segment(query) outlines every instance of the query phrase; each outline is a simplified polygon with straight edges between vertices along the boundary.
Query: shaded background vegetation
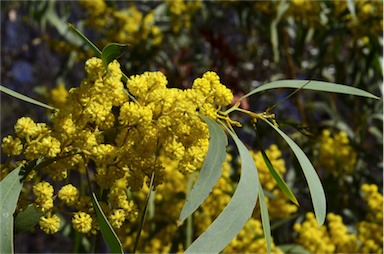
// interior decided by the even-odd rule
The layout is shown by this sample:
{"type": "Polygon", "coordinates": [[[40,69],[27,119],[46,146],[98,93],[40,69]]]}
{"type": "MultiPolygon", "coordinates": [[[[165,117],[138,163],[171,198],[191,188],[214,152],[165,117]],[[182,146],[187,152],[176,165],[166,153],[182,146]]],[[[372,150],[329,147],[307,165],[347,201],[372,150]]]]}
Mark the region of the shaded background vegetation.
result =
{"type": "MultiPolygon", "coordinates": [[[[163,2],[141,1],[105,1],[106,11],[100,11],[103,1],[1,1],[1,84],[14,90],[40,100],[49,102],[48,92],[59,83],[64,83],[67,88],[78,86],[84,75],[83,65],[86,59],[92,56],[92,52],[68,30],[67,24],[72,23],[81,30],[101,49],[110,42],[127,43],[131,45],[130,51],[119,60],[123,70],[128,76],[150,70],[160,70],[166,75],[172,87],[189,88],[192,81],[207,70],[214,70],[237,97],[266,82],[282,79],[313,79],[345,84],[366,90],[378,96],[382,95],[382,14],[382,1],[259,1],[189,2],[175,1],[163,2]]],[[[363,216],[364,212],[360,207],[359,186],[367,181],[382,186],[382,102],[350,96],[319,93],[299,92],[274,109],[277,119],[295,139],[314,162],[326,190],[330,211],[343,215],[346,221],[352,222],[363,216]],[[330,177],[318,159],[317,147],[322,129],[341,130],[346,132],[358,157],[352,173],[330,177]]],[[[27,114],[37,121],[46,121],[50,118],[43,109],[28,105],[1,93],[1,137],[11,134],[16,119],[27,114]]],[[[257,112],[262,112],[288,95],[291,91],[279,90],[266,92],[251,98],[243,106],[257,112]]],[[[284,153],[297,196],[306,198],[305,182],[300,174],[295,175],[296,162],[287,149],[284,153]]],[[[277,136],[261,127],[260,131],[264,145],[277,144],[282,149],[287,147],[277,136]]],[[[255,147],[255,135],[253,130],[244,128],[241,135],[249,147],[255,147]]],[[[302,204],[301,212],[311,210],[310,200],[302,204]]],[[[32,249],[26,245],[19,251],[46,251],[36,247],[32,249]]],[[[240,118],[245,123],[250,119],[240,118]]]]}

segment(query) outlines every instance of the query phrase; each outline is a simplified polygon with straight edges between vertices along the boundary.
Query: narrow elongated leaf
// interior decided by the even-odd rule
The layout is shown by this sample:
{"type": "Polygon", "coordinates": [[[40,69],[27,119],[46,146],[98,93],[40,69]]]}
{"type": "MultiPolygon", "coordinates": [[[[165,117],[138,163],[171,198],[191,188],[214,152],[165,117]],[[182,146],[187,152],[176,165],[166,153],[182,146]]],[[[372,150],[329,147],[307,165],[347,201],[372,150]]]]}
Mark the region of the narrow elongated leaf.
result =
{"type": "Polygon", "coordinates": [[[262,222],[265,240],[266,240],[267,248],[268,253],[271,253],[271,241],[272,243],[271,234],[270,223],[268,211],[263,189],[260,183],[260,181],[258,186],[259,188],[259,199],[261,215],[262,222]]]}
{"type": "Polygon", "coordinates": [[[24,210],[17,214],[17,215],[15,219],[15,233],[17,234],[27,230],[31,228],[36,225],[39,221],[41,216],[43,216],[43,213],[35,208],[35,206],[31,204],[24,210]]]}
{"type": "Polygon", "coordinates": [[[112,254],[113,253],[124,253],[122,247],[122,245],[118,237],[112,227],[108,221],[101,208],[94,193],[92,193],[92,201],[93,205],[100,228],[100,230],[105,241],[109,247],[112,254]]]}
{"type": "Polygon", "coordinates": [[[312,164],[308,158],[298,145],[282,131],[277,127],[264,118],[263,120],[267,123],[281,135],[291,148],[295,154],[298,160],[307,181],[312,201],[317,221],[320,226],[324,223],[326,215],[326,200],[324,190],[322,186],[321,182],[312,164]]]}
{"type": "Polygon", "coordinates": [[[313,81],[307,82],[310,80],[282,80],[278,81],[275,81],[261,86],[253,90],[240,98],[240,100],[255,94],[259,92],[271,89],[278,88],[298,88],[317,91],[330,92],[360,96],[376,99],[380,99],[380,98],[370,93],[360,89],[350,86],[320,81],[313,81]]]}
{"type": "Polygon", "coordinates": [[[209,129],[210,135],[210,139],[208,151],[204,162],[202,168],[196,181],[192,189],[180,214],[179,220],[179,224],[183,222],[187,217],[193,213],[208,196],[217,182],[220,177],[222,173],[222,165],[226,158],[226,147],[228,143],[227,138],[224,132],[218,123],[208,117],[202,115],[200,116],[207,124],[209,129]]]}
{"type": "Polygon", "coordinates": [[[223,211],[201,236],[195,240],[184,253],[218,253],[228,245],[231,241],[240,231],[251,216],[255,206],[258,195],[258,186],[259,181],[256,167],[252,157],[247,149],[235,133],[227,129],[235,142],[240,154],[241,162],[241,176],[236,190],[230,201],[223,211]]]}
{"type": "Polygon", "coordinates": [[[0,216],[1,220],[0,227],[0,253],[13,253],[13,225],[14,217],[13,215],[15,211],[17,202],[22,188],[21,178],[19,174],[22,166],[20,166],[8,174],[0,183],[0,216]]]}
{"type": "Polygon", "coordinates": [[[299,206],[299,204],[297,199],[288,186],[284,180],[275,169],[267,156],[264,149],[261,145],[259,145],[261,153],[265,163],[266,164],[268,169],[280,188],[287,197],[295,204],[299,206]]]}
{"type": "Polygon", "coordinates": [[[102,49],[101,57],[102,61],[105,68],[107,68],[108,64],[114,60],[120,57],[126,53],[127,53],[129,46],[128,44],[111,43],[104,47],[103,51],[102,49]]]}
{"type": "Polygon", "coordinates": [[[0,91],[5,93],[16,98],[32,104],[38,105],[39,106],[44,107],[51,110],[55,110],[57,109],[53,107],[41,102],[24,95],[14,91],[1,85],[0,86],[0,91]]]}
{"type": "Polygon", "coordinates": [[[98,48],[97,46],[93,44],[90,40],[77,29],[71,24],[68,24],[70,30],[71,30],[85,43],[89,46],[96,56],[100,58],[102,54],[102,53],[98,48]]]}

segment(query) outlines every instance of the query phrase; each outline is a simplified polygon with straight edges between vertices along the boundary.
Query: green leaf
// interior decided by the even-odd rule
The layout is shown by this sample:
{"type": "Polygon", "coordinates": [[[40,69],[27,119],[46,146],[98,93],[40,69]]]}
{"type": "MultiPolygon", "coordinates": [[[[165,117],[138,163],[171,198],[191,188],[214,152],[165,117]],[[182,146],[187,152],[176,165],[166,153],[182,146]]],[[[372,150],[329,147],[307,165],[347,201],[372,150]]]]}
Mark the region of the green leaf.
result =
{"type": "Polygon", "coordinates": [[[23,185],[19,173],[22,167],[22,165],[9,173],[0,183],[0,216],[1,220],[0,227],[0,253],[13,253],[13,231],[14,219],[13,215],[15,211],[17,202],[23,185]]]}
{"type": "Polygon", "coordinates": [[[179,221],[180,225],[187,217],[193,213],[208,196],[217,182],[221,175],[222,171],[222,165],[226,158],[226,147],[228,143],[227,138],[224,132],[218,123],[208,117],[202,115],[200,116],[207,124],[209,129],[210,135],[210,139],[208,151],[203,165],[198,178],[195,183],[192,189],[180,214],[179,221]]]}
{"type": "Polygon", "coordinates": [[[127,53],[129,46],[128,44],[111,43],[104,47],[103,51],[102,49],[101,57],[102,61],[105,68],[107,68],[108,64],[114,60],[122,56],[126,53],[127,53]]]}
{"type": "Polygon", "coordinates": [[[231,131],[226,127],[227,130],[230,134],[235,142],[240,154],[241,162],[241,176],[236,190],[229,203],[222,212],[203,234],[198,237],[189,247],[184,253],[217,253],[224,249],[241,230],[251,216],[255,206],[258,195],[258,176],[256,167],[253,158],[245,146],[237,136],[236,134],[231,131]]]}
{"type": "Polygon", "coordinates": [[[272,164],[267,156],[263,147],[260,141],[258,141],[258,144],[263,158],[265,163],[266,164],[268,169],[280,188],[283,192],[292,202],[298,206],[299,206],[298,200],[297,199],[288,186],[284,180],[274,168],[272,164]]]}
{"type": "Polygon", "coordinates": [[[44,107],[51,110],[55,110],[57,109],[53,107],[41,102],[24,95],[7,88],[1,85],[0,86],[0,91],[5,93],[16,98],[24,101],[30,103],[43,107],[44,107]]]}
{"type": "Polygon", "coordinates": [[[92,201],[95,211],[98,223],[99,223],[100,230],[105,241],[109,247],[112,254],[113,253],[124,253],[122,247],[121,243],[117,235],[108,221],[100,206],[94,193],[92,193],[92,201]]]}
{"type": "MultiPolygon", "coordinates": [[[[112,43],[106,46],[103,50],[103,52],[98,49],[96,45],[93,44],[90,40],[71,24],[69,24],[69,28],[80,37],[82,41],[83,41],[92,49],[94,53],[98,58],[102,58],[103,64],[106,68],[110,61],[123,55],[126,51],[126,49],[122,50],[122,48],[127,47],[129,46],[125,44],[122,44],[112,43]],[[120,52],[122,54],[117,54],[120,52]],[[103,53],[104,51],[104,55],[103,57],[103,53]]],[[[122,72],[122,79],[125,83],[128,79],[128,78],[125,73],[122,72]]],[[[130,98],[134,101],[136,101],[136,99],[130,94],[125,90],[124,90],[130,98]]]]}
{"type": "Polygon", "coordinates": [[[37,224],[38,222],[39,224],[40,217],[44,215],[41,211],[37,210],[35,206],[31,204],[24,210],[18,213],[15,219],[15,233],[17,234],[25,231],[31,228],[37,224]]]}
{"type": "Polygon", "coordinates": [[[240,100],[262,91],[277,88],[298,88],[317,91],[330,92],[360,96],[376,99],[380,99],[380,98],[370,93],[360,89],[350,86],[332,83],[320,81],[312,81],[308,82],[308,80],[280,80],[263,85],[253,90],[240,98],[240,100]]]}
{"type": "Polygon", "coordinates": [[[97,46],[93,44],[90,40],[77,29],[71,24],[68,24],[70,30],[71,30],[85,43],[91,48],[96,56],[100,58],[102,54],[102,53],[98,48],[97,46]]]}
{"type": "Polygon", "coordinates": [[[260,183],[260,181],[258,185],[259,191],[259,199],[261,215],[262,222],[265,240],[266,240],[267,248],[268,253],[271,253],[271,243],[272,241],[271,236],[271,232],[269,216],[266,202],[265,200],[264,191],[260,183]]]}
{"type": "Polygon", "coordinates": [[[326,200],[324,190],[322,186],[321,182],[312,164],[308,158],[305,154],[300,148],[293,140],[277,127],[264,118],[263,120],[267,123],[273,128],[281,135],[291,148],[295,154],[300,164],[308,184],[309,189],[314,209],[317,221],[320,226],[324,223],[326,215],[326,200]]]}

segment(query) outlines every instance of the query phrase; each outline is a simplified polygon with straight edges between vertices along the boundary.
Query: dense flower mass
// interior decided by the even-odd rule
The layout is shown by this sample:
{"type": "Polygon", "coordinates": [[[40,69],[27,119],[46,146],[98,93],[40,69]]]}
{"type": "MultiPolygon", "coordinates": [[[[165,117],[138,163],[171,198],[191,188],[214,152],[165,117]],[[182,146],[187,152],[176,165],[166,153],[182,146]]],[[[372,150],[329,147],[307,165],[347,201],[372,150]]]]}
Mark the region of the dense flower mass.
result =
{"type": "Polygon", "coordinates": [[[368,253],[383,253],[383,194],[379,192],[377,185],[373,184],[363,184],[361,188],[364,200],[365,200],[368,206],[368,213],[365,220],[359,222],[357,226],[358,234],[357,236],[362,245],[361,252],[368,253]]]}
{"type": "MultiPolygon", "coordinates": [[[[61,84],[50,94],[59,97],[52,100],[57,108],[52,117],[52,127],[42,123],[35,123],[30,117],[21,117],[14,126],[17,137],[8,136],[3,139],[2,147],[5,153],[11,157],[23,154],[28,161],[41,158],[50,159],[49,163],[38,172],[30,172],[26,179],[31,183],[35,206],[46,215],[66,206],[73,211],[72,227],[82,233],[97,233],[98,227],[89,194],[82,188],[67,184],[55,191],[53,182],[62,182],[73,174],[80,175],[80,182],[94,181],[100,189],[106,192],[105,198],[101,204],[114,229],[122,229],[124,224],[133,222],[137,217],[138,211],[130,193],[140,190],[149,183],[149,179],[154,175],[154,188],[164,181],[165,167],[172,162],[173,170],[184,174],[193,172],[201,167],[208,149],[209,133],[206,123],[200,118],[199,114],[207,115],[214,119],[220,117],[219,112],[221,108],[230,104],[233,98],[232,92],[221,83],[216,73],[208,72],[194,82],[191,89],[183,90],[167,87],[167,78],[160,72],[146,72],[140,75],[133,75],[123,85],[119,62],[115,60],[108,65],[108,70],[104,67],[101,59],[91,58],[85,64],[86,76],[79,87],[66,91],[61,84]],[[56,209],[55,200],[62,202],[56,209]]],[[[42,230],[50,234],[58,232],[60,221],[54,215],[41,218],[40,223],[42,230]]],[[[20,164],[9,164],[3,167],[1,172],[5,174],[20,164]]],[[[27,201],[28,191],[21,193],[27,201]]],[[[24,208],[20,202],[20,209],[24,208]]]]}
{"type": "Polygon", "coordinates": [[[328,213],[327,218],[327,224],[320,227],[317,226],[316,218],[313,213],[307,213],[304,222],[294,224],[294,230],[297,234],[297,242],[313,253],[382,253],[383,249],[383,226],[382,222],[383,210],[383,196],[379,193],[376,185],[363,184],[361,188],[364,199],[367,203],[369,210],[366,220],[358,222],[355,230],[351,230],[344,224],[341,216],[332,213],[328,213]]]}

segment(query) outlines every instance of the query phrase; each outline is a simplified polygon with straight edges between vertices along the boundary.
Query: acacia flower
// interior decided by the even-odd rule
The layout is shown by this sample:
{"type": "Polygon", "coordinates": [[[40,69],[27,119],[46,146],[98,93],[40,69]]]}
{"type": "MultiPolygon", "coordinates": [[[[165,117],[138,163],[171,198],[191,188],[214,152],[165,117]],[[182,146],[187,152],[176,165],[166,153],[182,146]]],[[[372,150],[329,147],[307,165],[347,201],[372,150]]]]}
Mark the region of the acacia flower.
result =
{"type": "Polygon", "coordinates": [[[75,230],[81,233],[87,233],[91,230],[92,226],[92,219],[90,215],[84,212],[76,212],[73,217],[72,221],[72,225],[75,230]]]}
{"type": "Polygon", "coordinates": [[[53,234],[59,231],[60,225],[60,218],[56,215],[55,214],[51,216],[50,215],[41,217],[39,223],[41,231],[42,230],[47,234],[53,234]]]}
{"type": "Polygon", "coordinates": [[[71,184],[68,184],[64,186],[59,190],[58,195],[59,199],[60,199],[67,205],[73,205],[78,200],[79,196],[79,192],[76,187],[71,184]]]}

